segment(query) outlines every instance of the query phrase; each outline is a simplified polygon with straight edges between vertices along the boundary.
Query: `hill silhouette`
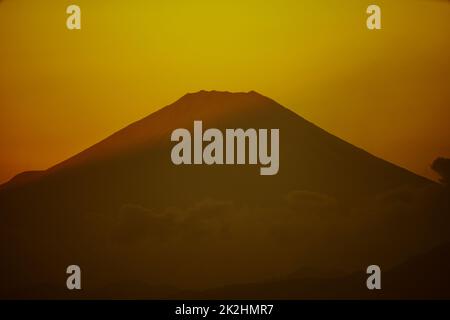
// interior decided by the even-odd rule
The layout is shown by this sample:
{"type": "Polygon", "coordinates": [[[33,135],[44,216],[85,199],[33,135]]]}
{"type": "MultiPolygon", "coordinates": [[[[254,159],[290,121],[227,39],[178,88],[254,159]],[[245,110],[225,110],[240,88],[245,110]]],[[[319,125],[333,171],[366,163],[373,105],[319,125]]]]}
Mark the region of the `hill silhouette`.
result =
{"type": "Polygon", "coordinates": [[[61,296],[61,286],[65,284],[65,266],[78,263],[84,272],[85,297],[114,297],[113,283],[122,283],[133,298],[129,283],[148,283],[153,288],[168,288],[177,287],[181,290],[201,290],[233,284],[266,281],[302,268],[313,270],[318,268],[351,272],[377,261],[390,267],[418,252],[427,250],[445,240],[439,201],[440,188],[437,184],[374,156],[330,134],[270,99],[255,92],[239,93],[202,91],[184,96],[174,103],[126,127],[89,148],[43,172],[21,175],[0,187],[1,236],[1,261],[8,261],[1,265],[1,295],[43,297],[39,290],[28,289],[45,287],[45,296],[61,296]],[[193,120],[202,120],[204,128],[280,128],[280,170],[276,176],[260,176],[257,167],[249,165],[219,166],[174,166],[170,159],[170,133],[177,128],[192,128],[193,120]]]}
{"type": "Polygon", "coordinates": [[[339,299],[343,297],[354,299],[450,299],[450,293],[449,287],[450,279],[447,271],[450,267],[450,243],[445,243],[434,248],[428,252],[419,254],[398,265],[382,273],[382,291],[372,290],[367,290],[365,283],[368,275],[362,271],[338,277],[323,277],[301,278],[290,276],[283,279],[275,280],[262,283],[244,284],[211,289],[201,292],[181,292],[173,294],[174,298],[188,299],[192,298],[213,299],[269,299],[276,297],[283,299],[339,299]]]}

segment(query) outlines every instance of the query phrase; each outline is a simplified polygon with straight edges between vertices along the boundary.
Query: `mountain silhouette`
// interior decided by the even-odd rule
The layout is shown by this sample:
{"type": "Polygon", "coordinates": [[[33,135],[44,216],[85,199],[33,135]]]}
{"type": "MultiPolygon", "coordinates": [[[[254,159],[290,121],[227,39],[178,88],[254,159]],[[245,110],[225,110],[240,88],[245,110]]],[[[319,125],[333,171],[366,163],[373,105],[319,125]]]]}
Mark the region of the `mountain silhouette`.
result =
{"type": "MultiPolygon", "coordinates": [[[[55,288],[53,296],[61,297],[61,285],[65,284],[65,268],[71,264],[79,264],[83,270],[86,296],[114,297],[113,283],[129,283],[150,283],[153,288],[178,286],[181,290],[200,290],[239,283],[262,281],[291,273],[303,267],[307,270],[322,265],[351,272],[375,259],[392,266],[414,253],[428,249],[444,240],[445,235],[435,231],[441,227],[439,213],[429,215],[429,200],[440,190],[437,184],[381,159],[330,134],[274,101],[255,92],[239,93],[201,91],[186,95],[175,102],[124,128],[82,152],[44,171],[22,174],[0,187],[0,211],[2,215],[0,260],[7,262],[1,265],[0,296],[43,297],[39,290],[30,288],[55,288]],[[278,174],[271,176],[259,176],[259,167],[254,165],[173,165],[169,153],[174,143],[170,141],[171,132],[179,127],[192,131],[194,120],[202,120],[204,129],[251,128],[280,128],[280,168],[278,174]]],[[[52,296],[52,290],[46,289],[45,297],[52,296]]]]}
{"type": "Polygon", "coordinates": [[[288,192],[294,189],[305,189],[340,197],[353,198],[370,194],[398,186],[405,185],[427,183],[425,179],[376,157],[333,136],[270,99],[255,92],[243,93],[215,92],[199,91],[201,92],[186,95],[174,103],[130,125],[73,157],[45,171],[42,184],[48,181],[64,181],[63,175],[71,180],[71,185],[78,182],[81,186],[86,182],[108,190],[108,197],[113,191],[119,198],[126,198],[130,192],[134,198],[142,194],[141,203],[155,206],[155,201],[167,204],[164,198],[168,196],[166,188],[172,188],[171,196],[175,196],[172,178],[176,177],[176,184],[183,190],[182,195],[177,195],[177,199],[207,195],[224,197],[224,195],[242,196],[246,199],[258,194],[258,202],[263,198],[259,192],[247,192],[253,189],[270,194],[288,192]],[[256,168],[247,166],[199,167],[174,167],[170,160],[170,149],[173,144],[170,140],[170,133],[177,128],[192,128],[193,120],[203,120],[204,129],[210,127],[222,129],[229,128],[280,128],[281,133],[280,168],[279,174],[273,177],[255,177],[256,168]],[[148,198],[147,191],[157,179],[162,193],[152,199],[148,198]],[[208,181],[219,179],[223,182],[210,189],[208,181]],[[197,181],[195,189],[190,187],[193,181],[197,181]],[[120,186],[109,182],[123,182],[120,186]],[[232,183],[238,179],[240,183],[232,183]]]}

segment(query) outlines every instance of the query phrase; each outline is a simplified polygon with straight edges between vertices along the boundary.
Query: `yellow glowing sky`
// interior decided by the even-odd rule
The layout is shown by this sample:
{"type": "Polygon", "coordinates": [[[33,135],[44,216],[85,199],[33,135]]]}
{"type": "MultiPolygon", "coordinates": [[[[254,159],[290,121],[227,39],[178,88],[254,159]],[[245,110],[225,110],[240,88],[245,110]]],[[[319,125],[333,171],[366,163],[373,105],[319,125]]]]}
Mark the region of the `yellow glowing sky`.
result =
{"type": "Polygon", "coordinates": [[[44,169],[78,152],[128,124],[174,101],[187,92],[206,90],[246,91],[255,90],[274,99],[330,132],[376,155],[423,175],[434,177],[428,165],[437,155],[450,156],[450,3],[444,0],[376,1],[349,0],[233,1],[168,1],[16,0],[2,0],[0,8],[0,183],[25,170],[44,169]],[[366,7],[373,2],[381,6],[383,30],[370,32],[366,27],[366,7]],[[82,12],[82,31],[66,30],[66,7],[70,4],[80,5],[82,12]]]}

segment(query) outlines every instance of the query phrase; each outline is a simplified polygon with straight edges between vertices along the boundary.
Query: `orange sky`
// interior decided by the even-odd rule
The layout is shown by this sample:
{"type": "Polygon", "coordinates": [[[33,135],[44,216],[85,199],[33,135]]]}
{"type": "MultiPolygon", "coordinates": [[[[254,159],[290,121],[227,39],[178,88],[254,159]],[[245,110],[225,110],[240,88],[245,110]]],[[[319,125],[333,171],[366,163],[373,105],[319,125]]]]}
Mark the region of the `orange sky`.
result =
{"type": "Polygon", "coordinates": [[[174,101],[187,92],[202,90],[257,91],[272,98],[330,132],[376,155],[423,175],[434,177],[428,165],[437,156],[450,156],[450,2],[434,0],[376,1],[382,9],[382,31],[368,31],[365,25],[367,1],[358,0],[300,1],[231,1],[148,1],[140,0],[118,1],[2,0],[0,7],[0,183],[25,170],[44,169],[78,152],[130,123],[174,101]],[[82,31],[66,30],[66,6],[77,3],[82,9],[82,31]]]}

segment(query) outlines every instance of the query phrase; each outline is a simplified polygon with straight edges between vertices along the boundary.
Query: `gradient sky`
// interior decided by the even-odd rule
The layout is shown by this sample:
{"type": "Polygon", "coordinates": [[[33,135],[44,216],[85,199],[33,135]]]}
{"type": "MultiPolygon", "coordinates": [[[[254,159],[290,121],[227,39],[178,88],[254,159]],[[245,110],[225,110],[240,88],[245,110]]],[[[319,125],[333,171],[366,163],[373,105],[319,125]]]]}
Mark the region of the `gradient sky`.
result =
{"type": "Polygon", "coordinates": [[[186,1],[118,1],[2,0],[0,7],[0,183],[22,171],[47,168],[88,147],[121,128],[174,101],[186,93],[202,90],[257,91],[272,98],[328,131],[378,156],[425,176],[436,178],[428,167],[436,156],[450,156],[450,2],[437,0],[381,1],[346,0],[186,1]],[[369,31],[366,27],[366,7],[373,2],[381,6],[383,30],[369,31]],[[66,30],[66,6],[77,3],[82,9],[82,31],[66,30]]]}

